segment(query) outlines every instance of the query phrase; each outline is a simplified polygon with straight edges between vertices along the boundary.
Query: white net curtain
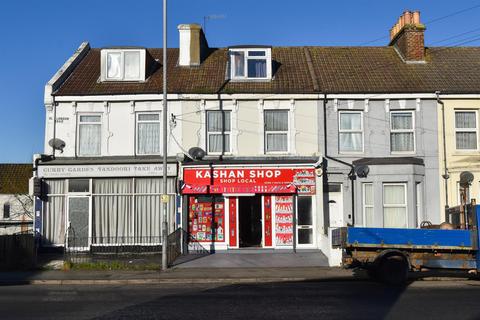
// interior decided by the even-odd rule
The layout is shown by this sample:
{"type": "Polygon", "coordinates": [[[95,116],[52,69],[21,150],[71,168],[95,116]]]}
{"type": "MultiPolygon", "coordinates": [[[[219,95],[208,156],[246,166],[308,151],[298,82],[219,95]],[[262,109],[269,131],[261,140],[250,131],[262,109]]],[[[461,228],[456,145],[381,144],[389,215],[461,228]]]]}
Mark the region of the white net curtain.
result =
{"type": "Polygon", "coordinates": [[[392,113],[391,118],[391,150],[397,152],[410,152],[414,151],[414,140],[413,115],[410,111],[405,113],[392,113]]]}
{"type": "Polygon", "coordinates": [[[466,150],[473,150],[477,149],[477,134],[476,130],[477,116],[476,112],[468,111],[457,111],[455,114],[456,141],[456,148],[466,150]]]}
{"type": "Polygon", "coordinates": [[[361,152],[363,149],[362,124],[362,116],[360,112],[355,113],[340,113],[339,136],[339,143],[340,151],[345,152],[361,152]]]}
{"type": "Polygon", "coordinates": [[[384,228],[407,228],[407,212],[406,189],[406,184],[395,184],[393,185],[383,185],[384,201],[384,228]]]}
{"type": "Polygon", "coordinates": [[[267,152],[284,152],[288,151],[288,111],[284,110],[269,110],[264,112],[265,118],[266,149],[267,152]]]}

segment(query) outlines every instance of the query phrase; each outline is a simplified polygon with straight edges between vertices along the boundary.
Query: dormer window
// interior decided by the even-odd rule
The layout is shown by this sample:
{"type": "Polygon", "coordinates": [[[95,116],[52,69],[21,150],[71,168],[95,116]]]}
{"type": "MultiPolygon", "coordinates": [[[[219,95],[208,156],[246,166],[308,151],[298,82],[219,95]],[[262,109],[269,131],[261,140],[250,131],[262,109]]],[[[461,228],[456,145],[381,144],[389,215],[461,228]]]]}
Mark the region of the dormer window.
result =
{"type": "Polygon", "coordinates": [[[101,78],[102,81],[145,81],[145,49],[103,49],[101,52],[101,65],[102,63],[101,78]]]}
{"type": "Polygon", "coordinates": [[[271,48],[237,48],[229,50],[231,70],[231,79],[236,80],[247,80],[252,79],[267,80],[271,79],[272,75],[271,48]]]}

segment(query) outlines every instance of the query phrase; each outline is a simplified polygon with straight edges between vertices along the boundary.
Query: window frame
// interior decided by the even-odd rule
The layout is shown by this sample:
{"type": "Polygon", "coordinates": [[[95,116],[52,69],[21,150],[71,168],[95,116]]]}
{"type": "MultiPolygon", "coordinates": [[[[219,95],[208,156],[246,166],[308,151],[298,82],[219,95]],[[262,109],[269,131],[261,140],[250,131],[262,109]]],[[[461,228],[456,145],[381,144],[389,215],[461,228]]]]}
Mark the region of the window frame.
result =
{"type": "Polygon", "coordinates": [[[264,115],[263,120],[264,133],[263,137],[264,141],[264,154],[289,154],[291,149],[290,136],[290,130],[291,126],[290,121],[290,112],[292,112],[288,109],[264,109],[263,111],[264,115]],[[286,112],[287,114],[287,130],[285,131],[267,131],[267,127],[266,118],[265,114],[269,112],[286,112]],[[286,132],[287,146],[287,150],[283,151],[268,151],[267,136],[269,134],[285,134],[286,132]]]}
{"type": "Polygon", "coordinates": [[[235,80],[270,80],[272,77],[272,67],[271,48],[229,48],[230,73],[230,79],[235,80]],[[266,77],[248,77],[248,60],[261,60],[265,59],[266,65],[266,77]],[[232,57],[234,52],[240,52],[244,54],[244,76],[236,76],[234,70],[235,72],[235,61],[232,57]],[[262,56],[249,56],[249,52],[253,52],[254,51],[263,51],[265,54],[262,56]]]}
{"type": "Polygon", "coordinates": [[[416,125],[415,120],[415,112],[412,110],[396,110],[394,111],[390,111],[390,133],[389,137],[390,149],[391,154],[412,154],[416,153],[416,134],[415,129],[416,125]],[[392,134],[395,133],[413,133],[413,150],[407,151],[396,151],[392,150],[392,134]],[[412,129],[393,129],[392,127],[393,123],[392,118],[394,114],[407,114],[407,113],[411,114],[412,118],[412,129]]]}
{"type": "MultiPolygon", "coordinates": [[[[386,228],[385,225],[385,208],[398,208],[400,207],[405,208],[405,228],[409,228],[408,213],[408,184],[405,182],[390,182],[388,183],[383,183],[382,186],[382,205],[383,223],[383,227],[386,228]],[[396,204],[385,204],[385,186],[403,186],[404,188],[404,205],[396,204]]],[[[390,228],[392,227],[387,227],[390,228]]]]}
{"type": "Polygon", "coordinates": [[[102,156],[103,152],[102,153],[103,143],[102,144],[103,136],[103,114],[101,113],[78,113],[77,119],[77,123],[76,144],[76,150],[77,156],[82,157],[89,157],[102,156]],[[80,149],[80,127],[82,124],[85,125],[100,125],[100,135],[99,139],[100,143],[99,150],[100,150],[99,154],[93,155],[87,155],[81,154],[80,149]],[[100,117],[100,121],[98,122],[82,122],[80,121],[82,116],[96,116],[100,117]]]}
{"type": "Polygon", "coordinates": [[[11,206],[10,202],[5,202],[3,205],[3,216],[2,214],[3,219],[10,219],[11,217],[11,206]]]}
{"type": "Polygon", "coordinates": [[[145,111],[141,111],[139,112],[135,112],[135,154],[138,155],[161,155],[162,151],[162,118],[161,111],[153,111],[149,112],[145,111]],[[140,143],[139,142],[139,137],[140,137],[138,132],[139,128],[139,123],[158,123],[159,125],[159,142],[160,140],[159,148],[159,152],[155,153],[140,153],[138,148],[139,148],[140,143]],[[145,114],[149,115],[154,114],[158,114],[159,118],[157,121],[151,120],[139,120],[139,116],[145,114]]]}
{"type": "Polygon", "coordinates": [[[338,150],[339,154],[360,154],[364,153],[364,116],[363,111],[359,110],[351,111],[342,110],[338,112],[338,150]],[[340,145],[340,134],[344,133],[343,134],[361,133],[361,140],[362,146],[361,151],[342,151],[340,145]],[[341,115],[344,114],[356,114],[358,113],[360,114],[361,128],[360,130],[345,129],[341,129],[341,115]]]}
{"type": "MultiPolygon", "coordinates": [[[[372,226],[367,225],[366,212],[366,208],[370,208],[374,210],[374,200],[375,198],[374,193],[374,189],[373,191],[374,186],[373,182],[364,182],[366,183],[362,183],[362,210],[363,218],[364,224],[363,222],[364,227],[374,227],[372,226]],[[372,190],[372,204],[366,204],[366,192],[365,190],[367,185],[371,186],[372,190]]],[[[374,212],[373,210],[373,214],[374,216],[374,212]]]]}
{"type": "Polygon", "coordinates": [[[146,50],[141,48],[131,49],[101,49],[101,81],[106,82],[113,82],[117,81],[126,82],[140,82],[145,81],[146,67],[146,50]],[[139,78],[125,78],[125,52],[139,52],[139,78]],[[121,76],[116,78],[108,77],[108,55],[112,53],[120,53],[120,61],[121,71],[120,69],[121,76]]]}
{"type": "Polygon", "coordinates": [[[205,141],[206,147],[206,151],[208,155],[215,155],[228,154],[228,155],[232,154],[232,114],[233,114],[232,110],[225,110],[213,109],[211,110],[206,110],[205,113],[205,127],[206,137],[205,141]],[[217,112],[230,113],[230,129],[229,131],[223,130],[223,132],[221,131],[209,131],[208,120],[208,113],[211,112],[217,112]],[[210,152],[209,149],[209,139],[210,135],[223,135],[225,140],[225,136],[228,132],[229,138],[229,150],[222,151],[218,152],[210,152]]]}
{"type": "Polygon", "coordinates": [[[479,145],[478,114],[478,110],[460,109],[458,110],[454,110],[454,118],[455,142],[455,151],[460,152],[474,152],[479,150],[479,145]],[[466,132],[472,133],[470,132],[475,132],[476,134],[476,148],[474,149],[458,149],[457,144],[457,133],[468,133],[466,132]],[[456,114],[459,113],[474,113],[475,115],[475,127],[474,129],[470,128],[457,128],[456,123],[456,114]]]}

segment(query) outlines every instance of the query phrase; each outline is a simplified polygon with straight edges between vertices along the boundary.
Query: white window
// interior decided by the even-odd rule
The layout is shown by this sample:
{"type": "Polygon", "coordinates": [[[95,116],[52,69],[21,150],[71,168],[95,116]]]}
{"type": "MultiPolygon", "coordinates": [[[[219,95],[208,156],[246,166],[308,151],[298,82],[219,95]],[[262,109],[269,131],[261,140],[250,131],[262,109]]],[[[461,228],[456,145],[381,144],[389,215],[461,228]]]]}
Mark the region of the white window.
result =
{"type": "Polygon", "coordinates": [[[341,111],[339,114],[339,152],[363,152],[363,117],[362,112],[341,111]]]}
{"type": "Polygon", "coordinates": [[[264,121],[265,133],[265,153],[273,153],[277,152],[281,153],[288,152],[288,110],[266,110],[264,114],[265,123],[264,121]]]}
{"type": "Polygon", "coordinates": [[[411,111],[407,111],[405,112],[391,112],[391,127],[390,136],[391,148],[391,152],[415,152],[415,132],[414,113],[411,111]]]}
{"type": "Polygon", "coordinates": [[[101,115],[79,115],[78,132],[78,154],[81,156],[96,156],[101,155],[101,115]]]}
{"type": "Polygon", "coordinates": [[[383,184],[383,200],[384,222],[384,228],[407,228],[407,192],[406,194],[407,185],[404,183],[393,183],[391,184],[383,184]]]}
{"type": "Polygon", "coordinates": [[[230,145],[231,129],[231,111],[207,111],[206,115],[207,117],[207,147],[208,153],[212,154],[219,153],[230,153],[231,151],[230,145]]]}
{"type": "Polygon", "coordinates": [[[477,111],[455,111],[455,125],[456,147],[457,150],[478,150],[477,133],[477,111]]]}
{"type": "Polygon", "coordinates": [[[160,153],[160,113],[137,113],[137,130],[136,134],[137,138],[137,154],[141,155],[158,154],[160,153]]]}
{"type": "Polygon", "coordinates": [[[271,48],[254,48],[250,49],[230,49],[231,79],[270,79],[272,71],[271,54],[271,48]]]}
{"type": "Polygon", "coordinates": [[[364,183],[363,186],[363,206],[364,226],[367,227],[373,227],[374,225],[374,205],[373,200],[374,196],[373,191],[373,184],[371,183],[364,183]]]}
{"type": "Polygon", "coordinates": [[[420,223],[424,220],[425,216],[423,212],[423,186],[421,182],[416,182],[416,202],[417,222],[417,226],[420,226],[420,223]]]}
{"type": "Polygon", "coordinates": [[[102,67],[102,81],[141,81],[145,80],[145,50],[131,49],[105,49],[101,51],[102,67]]]}

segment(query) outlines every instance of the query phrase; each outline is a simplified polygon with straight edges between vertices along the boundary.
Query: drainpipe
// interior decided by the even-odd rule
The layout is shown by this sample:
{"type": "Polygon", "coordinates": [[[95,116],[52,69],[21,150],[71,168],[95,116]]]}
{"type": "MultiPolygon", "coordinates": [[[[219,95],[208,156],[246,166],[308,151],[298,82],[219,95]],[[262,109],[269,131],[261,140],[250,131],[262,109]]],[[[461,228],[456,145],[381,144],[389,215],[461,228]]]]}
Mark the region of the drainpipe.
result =
{"type": "MultiPolygon", "coordinates": [[[[56,135],[56,110],[57,106],[56,105],[55,98],[52,94],[53,117],[53,141],[55,141],[56,135]]],[[[54,143],[52,143],[52,155],[54,159],[55,157],[55,150],[54,143]]]]}
{"type": "MultiPolygon", "coordinates": [[[[344,165],[350,167],[351,171],[347,174],[351,182],[351,222],[352,226],[355,226],[355,183],[356,177],[354,167],[354,165],[328,155],[328,150],[327,141],[328,143],[327,134],[328,130],[327,129],[327,94],[325,93],[323,101],[323,106],[324,126],[323,124],[324,130],[324,158],[331,160],[344,165]]],[[[327,172],[327,168],[325,168],[325,173],[327,172]]]]}
{"type": "Polygon", "coordinates": [[[445,109],[444,102],[440,99],[439,94],[440,96],[440,91],[436,91],[435,93],[436,95],[437,103],[442,105],[442,127],[443,131],[442,135],[443,143],[443,154],[444,170],[444,174],[441,176],[444,178],[445,182],[445,209],[449,209],[448,189],[448,185],[449,173],[447,163],[446,139],[446,130],[445,109]]]}

